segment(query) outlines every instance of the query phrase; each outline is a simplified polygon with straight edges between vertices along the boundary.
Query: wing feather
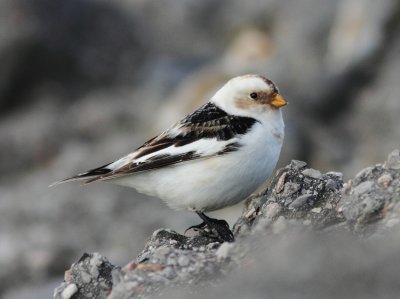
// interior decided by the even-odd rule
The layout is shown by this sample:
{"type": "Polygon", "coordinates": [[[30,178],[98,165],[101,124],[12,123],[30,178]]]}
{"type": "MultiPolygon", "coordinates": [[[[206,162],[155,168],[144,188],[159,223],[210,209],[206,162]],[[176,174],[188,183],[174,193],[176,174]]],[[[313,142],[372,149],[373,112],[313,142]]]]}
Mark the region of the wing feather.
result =
{"type": "Polygon", "coordinates": [[[66,182],[76,180],[82,180],[86,183],[102,180],[107,180],[144,171],[148,171],[178,164],[202,158],[203,159],[213,156],[223,155],[228,154],[239,149],[241,136],[250,130],[257,121],[253,118],[229,115],[210,101],[160,135],[148,141],[132,153],[116,161],[88,171],[57,183],[66,182]]]}

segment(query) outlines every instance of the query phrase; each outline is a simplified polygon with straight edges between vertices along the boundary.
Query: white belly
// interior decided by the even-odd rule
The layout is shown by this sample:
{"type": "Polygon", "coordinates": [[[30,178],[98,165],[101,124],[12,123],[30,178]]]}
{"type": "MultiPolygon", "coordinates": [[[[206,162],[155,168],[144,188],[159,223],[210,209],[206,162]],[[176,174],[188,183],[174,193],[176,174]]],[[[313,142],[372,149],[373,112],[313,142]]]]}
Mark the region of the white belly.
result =
{"type": "Polygon", "coordinates": [[[171,208],[179,210],[206,211],[219,209],[236,203],[244,199],[249,195],[270,176],[276,165],[281,148],[283,136],[283,129],[278,131],[265,128],[260,130],[253,130],[244,136],[240,142],[245,145],[237,151],[224,155],[195,160],[157,170],[139,173],[112,180],[110,182],[121,185],[132,187],[145,194],[158,197],[167,203],[171,208]],[[281,135],[278,139],[276,134],[281,135]]]}

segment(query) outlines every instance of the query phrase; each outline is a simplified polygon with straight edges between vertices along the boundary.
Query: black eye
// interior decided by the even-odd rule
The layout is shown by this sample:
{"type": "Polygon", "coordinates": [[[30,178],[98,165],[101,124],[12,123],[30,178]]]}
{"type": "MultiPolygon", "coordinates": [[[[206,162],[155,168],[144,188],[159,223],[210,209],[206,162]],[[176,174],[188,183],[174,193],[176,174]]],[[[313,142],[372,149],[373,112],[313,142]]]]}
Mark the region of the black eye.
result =
{"type": "Polygon", "coordinates": [[[256,99],[258,97],[257,93],[254,92],[250,94],[250,96],[252,99],[256,99]]]}

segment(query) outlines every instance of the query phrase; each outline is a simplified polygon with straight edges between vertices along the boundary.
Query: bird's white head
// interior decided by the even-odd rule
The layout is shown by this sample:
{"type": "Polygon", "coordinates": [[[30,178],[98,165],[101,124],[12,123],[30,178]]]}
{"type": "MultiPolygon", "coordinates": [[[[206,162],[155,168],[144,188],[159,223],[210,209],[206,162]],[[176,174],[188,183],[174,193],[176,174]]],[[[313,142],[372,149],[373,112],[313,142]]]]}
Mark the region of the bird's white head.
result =
{"type": "Polygon", "coordinates": [[[249,74],[247,75],[239,76],[230,80],[220,89],[216,93],[212,98],[211,101],[229,114],[252,117],[259,120],[263,119],[269,115],[281,115],[280,108],[286,105],[287,101],[280,95],[276,86],[272,81],[262,76],[254,74],[249,74]]]}

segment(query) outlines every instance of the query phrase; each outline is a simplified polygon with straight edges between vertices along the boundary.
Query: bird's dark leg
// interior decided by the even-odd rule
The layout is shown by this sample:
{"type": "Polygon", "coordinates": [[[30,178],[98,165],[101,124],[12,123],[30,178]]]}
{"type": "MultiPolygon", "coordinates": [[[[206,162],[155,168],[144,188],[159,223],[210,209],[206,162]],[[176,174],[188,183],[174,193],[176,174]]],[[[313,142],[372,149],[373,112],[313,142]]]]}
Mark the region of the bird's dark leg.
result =
{"type": "Polygon", "coordinates": [[[203,229],[206,225],[210,230],[210,231],[216,234],[218,238],[222,240],[222,241],[233,242],[234,238],[233,234],[229,228],[229,227],[228,223],[224,220],[220,220],[211,218],[205,215],[204,213],[195,211],[204,222],[196,226],[190,227],[193,228],[203,229]]]}

